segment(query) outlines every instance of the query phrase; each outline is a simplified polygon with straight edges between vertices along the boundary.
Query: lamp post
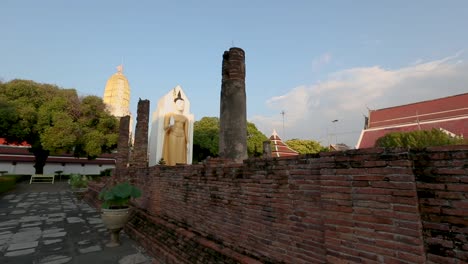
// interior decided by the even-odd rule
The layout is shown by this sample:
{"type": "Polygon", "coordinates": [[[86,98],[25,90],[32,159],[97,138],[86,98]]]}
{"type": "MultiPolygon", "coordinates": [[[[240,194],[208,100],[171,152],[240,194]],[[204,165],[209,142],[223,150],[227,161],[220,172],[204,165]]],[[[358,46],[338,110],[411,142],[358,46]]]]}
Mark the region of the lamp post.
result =
{"type": "Polygon", "coordinates": [[[340,120],[336,119],[334,120],[332,120],[332,122],[334,125],[333,124],[334,129],[335,143],[336,144],[337,144],[337,140],[336,127],[336,123],[340,120]]]}

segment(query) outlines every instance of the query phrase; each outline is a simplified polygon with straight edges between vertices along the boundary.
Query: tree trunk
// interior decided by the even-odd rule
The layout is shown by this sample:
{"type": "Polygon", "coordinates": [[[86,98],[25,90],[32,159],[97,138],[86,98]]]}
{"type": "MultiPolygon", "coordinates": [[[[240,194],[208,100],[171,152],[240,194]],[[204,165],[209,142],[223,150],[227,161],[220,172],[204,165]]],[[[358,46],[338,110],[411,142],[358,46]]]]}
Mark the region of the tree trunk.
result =
{"type": "Polygon", "coordinates": [[[35,170],[35,174],[43,174],[43,170],[46,163],[46,161],[49,155],[49,151],[45,150],[41,148],[31,148],[30,151],[31,152],[34,154],[35,158],[35,164],[34,166],[35,170]]]}

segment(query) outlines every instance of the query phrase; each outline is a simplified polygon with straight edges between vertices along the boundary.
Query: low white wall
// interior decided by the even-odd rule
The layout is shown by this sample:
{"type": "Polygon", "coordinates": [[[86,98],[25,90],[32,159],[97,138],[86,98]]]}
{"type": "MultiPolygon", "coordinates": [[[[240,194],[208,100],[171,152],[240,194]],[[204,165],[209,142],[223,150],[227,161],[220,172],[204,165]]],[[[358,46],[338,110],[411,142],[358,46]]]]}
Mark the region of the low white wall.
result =
{"type": "MultiPolygon", "coordinates": [[[[107,169],[111,169],[115,168],[115,165],[105,164],[106,165],[92,164],[83,164],[85,165],[74,163],[65,163],[65,167],[57,163],[49,163],[44,166],[44,174],[53,174],[57,171],[63,171],[62,175],[63,174],[69,174],[73,173],[82,174],[100,174],[100,172],[107,169]]],[[[0,161],[0,171],[7,171],[7,174],[35,174],[34,162],[16,162],[15,166],[12,162],[6,162],[0,161]]]]}

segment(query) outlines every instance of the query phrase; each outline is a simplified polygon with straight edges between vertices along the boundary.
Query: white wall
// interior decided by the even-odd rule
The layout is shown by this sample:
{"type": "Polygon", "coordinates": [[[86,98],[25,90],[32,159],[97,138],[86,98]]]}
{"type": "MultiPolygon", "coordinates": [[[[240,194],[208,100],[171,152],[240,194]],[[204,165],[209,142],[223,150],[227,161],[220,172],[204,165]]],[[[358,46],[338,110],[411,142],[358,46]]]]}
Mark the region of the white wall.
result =
{"type": "MultiPolygon", "coordinates": [[[[63,171],[62,175],[63,174],[79,173],[80,174],[100,174],[100,172],[106,169],[110,169],[115,168],[115,165],[107,164],[103,165],[95,164],[86,164],[83,166],[78,163],[65,163],[65,167],[58,163],[49,163],[44,166],[44,174],[54,174],[55,171],[63,171]]],[[[34,162],[18,162],[14,166],[12,162],[0,161],[0,171],[6,171],[10,174],[35,174],[34,162]]]]}
{"type": "Polygon", "coordinates": [[[9,175],[10,174],[34,174],[35,170],[33,166],[34,164],[35,163],[29,162],[17,162],[14,166],[12,162],[8,162],[0,161],[0,171],[7,171],[9,175]]]}

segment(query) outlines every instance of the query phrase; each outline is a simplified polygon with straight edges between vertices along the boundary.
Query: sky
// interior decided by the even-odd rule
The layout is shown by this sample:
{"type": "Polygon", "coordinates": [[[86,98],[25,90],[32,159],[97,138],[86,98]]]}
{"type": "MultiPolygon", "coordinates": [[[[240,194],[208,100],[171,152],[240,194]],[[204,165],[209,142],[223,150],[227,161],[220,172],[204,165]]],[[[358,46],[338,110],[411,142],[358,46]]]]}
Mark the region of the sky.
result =
{"type": "Polygon", "coordinates": [[[135,115],[139,98],[151,100],[151,112],[156,110],[157,101],[174,87],[180,85],[187,96],[196,121],[206,116],[219,117],[221,84],[221,68],[223,52],[234,46],[242,48],[246,54],[246,75],[247,119],[268,137],[275,129],[283,140],[296,138],[319,141],[323,145],[342,143],[355,147],[364,123],[364,117],[370,109],[378,109],[459,94],[468,92],[468,33],[468,1],[399,1],[307,1],[249,0],[228,1],[220,0],[194,1],[97,1],[3,0],[0,4],[0,81],[6,82],[13,79],[27,79],[75,89],[82,95],[96,95],[102,97],[107,79],[116,72],[116,66],[122,64],[131,87],[131,112],[135,115]]]}

